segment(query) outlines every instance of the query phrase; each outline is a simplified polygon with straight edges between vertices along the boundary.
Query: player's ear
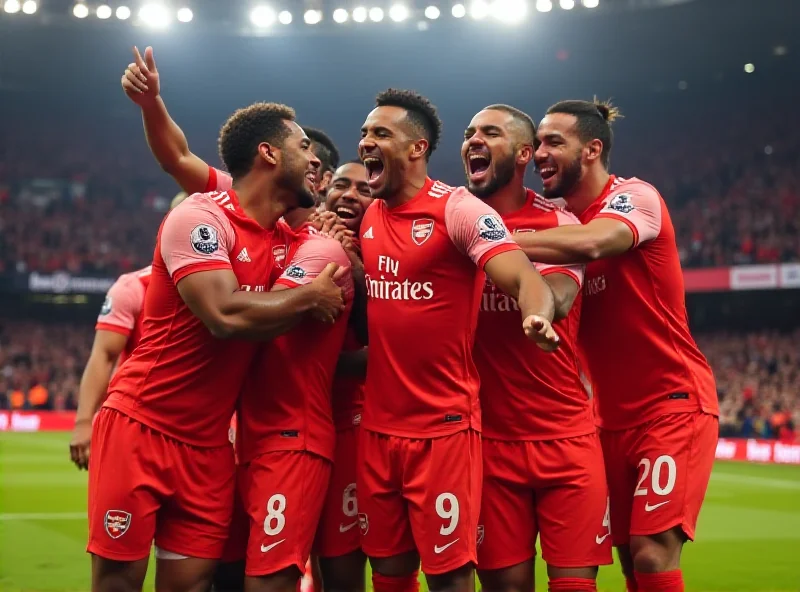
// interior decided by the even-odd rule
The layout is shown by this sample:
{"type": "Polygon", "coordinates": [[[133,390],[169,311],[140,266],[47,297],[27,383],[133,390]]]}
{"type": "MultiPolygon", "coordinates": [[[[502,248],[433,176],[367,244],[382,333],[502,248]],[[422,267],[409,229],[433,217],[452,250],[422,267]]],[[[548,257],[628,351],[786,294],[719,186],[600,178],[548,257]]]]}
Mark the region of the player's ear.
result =
{"type": "Polygon", "coordinates": [[[534,155],[534,151],[533,147],[529,144],[525,144],[520,147],[517,153],[516,162],[519,165],[527,166],[532,160],[534,155]]]}
{"type": "Polygon", "coordinates": [[[417,160],[425,157],[429,147],[429,143],[425,138],[421,138],[412,143],[411,148],[411,154],[410,156],[411,160],[417,160]]]}
{"type": "Polygon", "coordinates": [[[273,165],[277,165],[278,161],[278,156],[276,148],[267,142],[263,142],[258,145],[258,153],[260,158],[265,161],[273,165]]]}
{"type": "Polygon", "coordinates": [[[601,140],[597,139],[593,139],[585,145],[584,149],[586,156],[587,160],[591,161],[598,160],[602,153],[603,148],[603,144],[601,140]]]}

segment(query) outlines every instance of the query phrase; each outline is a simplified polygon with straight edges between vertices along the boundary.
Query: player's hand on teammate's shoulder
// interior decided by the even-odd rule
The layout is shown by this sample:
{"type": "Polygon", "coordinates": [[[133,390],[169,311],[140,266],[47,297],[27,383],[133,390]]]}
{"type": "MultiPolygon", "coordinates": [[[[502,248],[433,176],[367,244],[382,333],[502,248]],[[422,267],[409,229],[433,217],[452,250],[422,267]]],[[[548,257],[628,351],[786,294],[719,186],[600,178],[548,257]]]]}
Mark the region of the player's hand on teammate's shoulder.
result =
{"type": "Polygon", "coordinates": [[[523,320],[523,329],[527,337],[533,341],[543,350],[547,352],[552,352],[559,348],[560,340],[552,326],[551,322],[545,318],[535,315],[531,315],[523,320]]]}
{"type": "Polygon", "coordinates": [[[313,287],[316,297],[311,312],[312,316],[321,321],[332,324],[345,307],[343,291],[336,283],[348,272],[348,268],[341,268],[337,263],[329,263],[318,276],[309,285],[313,287]]]}
{"type": "Polygon", "coordinates": [[[88,470],[89,457],[92,432],[92,424],[91,420],[78,420],[75,425],[70,443],[70,456],[72,461],[78,469],[88,470]]]}
{"type": "Polygon", "coordinates": [[[123,89],[128,97],[139,106],[144,106],[152,102],[158,97],[160,90],[159,76],[151,47],[146,47],[144,58],[140,54],[138,48],[134,46],[133,51],[135,62],[129,64],[121,79],[123,89]]]}
{"type": "Polygon", "coordinates": [[[326,211],[315,212],[309,217],[309,221],[322,235],[330,237],[342,242],[346,238],[353,238],[354,232],[348,229],[334,212],[326,211]]]}

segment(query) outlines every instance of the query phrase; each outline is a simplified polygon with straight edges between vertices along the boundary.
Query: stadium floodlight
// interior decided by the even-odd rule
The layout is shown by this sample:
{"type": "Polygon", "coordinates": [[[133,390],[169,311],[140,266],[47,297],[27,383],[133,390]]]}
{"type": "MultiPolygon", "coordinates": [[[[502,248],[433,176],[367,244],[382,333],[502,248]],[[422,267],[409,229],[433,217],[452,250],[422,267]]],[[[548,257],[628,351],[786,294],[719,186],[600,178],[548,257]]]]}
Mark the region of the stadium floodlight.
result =
{"type": "Polygon", "coordinates": [[[367,9],[360,6],[355,8],[352,12],[352,17],[355,22],[362,23],[366,21],[368,14],[367,9]]]}
{"type": "Polygon", "coordinates": [[[304,20],[306,24],[313,25],[318,24],[322,19],[322,15],[320,11],[311,9],[313,10],[307,10],[304,14],[304,20]]]}
{"type": "Polygon", "coordinates": [[[115,12],[116,16],[119,20],[127,20],[131,15],[131,11],[129,7],[123,5],[118,7],[115,12]]]}
{"type": "Polygon", "coordinates": [[[569,10],[573,9],[575,5],[575,1],[573,0],[560,0],[559,4],[561,8],[565,10],[569,10]]]}
{"type": "Polygon", "coordinates": [[[339,8],[333,11],[333,20],[337,23],[342,24],[340,23],[345,23],[348,19],[348,11],[342,8],[339,8]]]}
{"type": "Polygon", "coordinates": [[[470,7],[470,14],[473,19],[480,20],[488,16],[492,7],[484,0],[474,0],[470,7]]]}
{"type": "Polygon", "coordinates": [[[191,9],[187,7],[181,7],[177,12],[177,21],[184,23],[190,23],[193,19],[193,13],[191,9]]]}
{"type": "Polygon", "coordinates": [[[265,28],[270,26],[275,22],[276,18],[275,12],[271,7],[264,5],[258,5],[251,10],[249,17],[252,24],[260,28],[265,28]]]}
{"type": "Polygon", "coordinates": [[[5,0],[3,7],[5,12],[10,14],[14,14],[20,11],[21,8],[19,0],[5,0]]]}
{"type": "Polygon", "coordinates": [[[112,14],[112,10],[110,6],[104,4],[96,7],[96,15],[98,19],[104,20],[110,18],[112,14]]]}
{"type": "Polygon", "coordinates": [[[86,18],[89,14],[89,9],[85,4],[81,3],[77,3],[73,8],[73,15],[77,18],[81,19],[86,18]]]}
{"type": "Polygon", "coordinates": [[[754,64],[750,63],[748,63],[744,65],[744,71],[749,74],[754,72],[755,68],[754,64]]]}
{"type": "Polygon", "coordinates": [[[505,23],[510,24],[516,23],[521,21],[525,18],[527,11],[527,6],[525,0],[495,0],[490,7],[490,11],[493,17],[505,23]]]}
{"type": "Polygon", "coordinates": [[[292,23],[293,19],[292,13],[287,10],[283,10],[278,15],[278,21],[284,25],[288,25],[292,23]]]}
{"type": "Polygon", "coordinates": [[[22,12],[28,15],[34,14],[37,10],[38,6],[35,0],[26,0],[22,6],[22,12]]]}
{"type": "Polygon", "coordinates": [[[553,6],[551,0],[536,0],[536,9],[540,12],[548,12],[552,10],[553,6]]]}
{"type": "Polygon", "coordinates": [[[379,7],[374,7],[369,10],[369,18],[374,22],[379,22],[383,20],[384,16],[384,10],[379,7]]]}
{"type": "Polygon", "coordinates": [[[589,8],[595,8],[599,6],[599,0],[582,0],[584,7],[589,8]]]}
{"type": "Polygon", "coordinates": [[[395,4],[390,7],[389,14],[390,19],[395,22],[399,22],[403,21],[408,18],[409,14],[409,8],[403,4],[395,4]]]}
{"type": "Polygon", "coordinates": [[[432,5],[425,8],[424,13],[425,17],[431,20],[435,20],[438,19],[441,13],[438,7],[432,5]]]}
{"type": "Polygon", "coordinates": [[[171,19],[170,14],[164,5],[158,2],[149,2],[151,3],[144,4],[139,11],[138,17],[141,22],[153,28],[164,28],[168,26],[171,19]]]}
{"type": "Polygon", "coordinates": [[[462,4],[458,3],[454,4],[451,10],[451,13],[454,18],[463,18],[466,14],[466,7],[462,4]]]}

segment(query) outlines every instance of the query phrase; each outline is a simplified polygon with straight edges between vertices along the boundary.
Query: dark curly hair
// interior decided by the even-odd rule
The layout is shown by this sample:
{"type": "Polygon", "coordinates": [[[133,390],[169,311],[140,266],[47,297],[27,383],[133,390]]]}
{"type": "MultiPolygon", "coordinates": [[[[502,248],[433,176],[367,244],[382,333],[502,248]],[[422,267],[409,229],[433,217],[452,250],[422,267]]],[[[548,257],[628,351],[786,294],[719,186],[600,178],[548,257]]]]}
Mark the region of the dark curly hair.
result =
{"type": "Polygon", "coordinates": [[[600,158],[604,168],[608,169],[614,138],[611,123],[622,117],[618,108],[611,105],[610,101],[599,101],[596,97],[593,101],[575,100],[567,100],[556,103],[547,110],[547,114],[561,113],[572,115],[577,119],[577,132],[581,142],[589,142],[595,139],[602,141],[603,147],[600,158]]]}
{"type": "Polygon", "coordinates": [[[238,110],[225,122],[221,129],[218,142],[219,155],[234,181],[250,172],[259,144],[266,142],[278,148],[282,147],[285,139],[291,134],[286,122],[295,120],[295,111],[290,107],[277,103],[259,102],[238,110]]]}
{"type": "Polygon", "coordinates": [[[313,143],[312,150],[317,157],[321,162],[320,175],[328,171],[333,171],[337,169],[339,165],[340,157],[339,153],[333,141],[324,131],[310,127],[303,127],[304,132],[313,143]]]}
{"type": "Polygon", "coordinates": [[[390,88],[378,94],[376,98],[377,107],[388,106],[393,106],[402,108],[406,110],[408,120],[414,133],[419,137],[426,139],[429,145],[425,160],[429,160],[431,155],[438,146],[442,130],[442,122],[439,117],[436,108],[430,100],[415,91],[394,89],[390,88]]]}

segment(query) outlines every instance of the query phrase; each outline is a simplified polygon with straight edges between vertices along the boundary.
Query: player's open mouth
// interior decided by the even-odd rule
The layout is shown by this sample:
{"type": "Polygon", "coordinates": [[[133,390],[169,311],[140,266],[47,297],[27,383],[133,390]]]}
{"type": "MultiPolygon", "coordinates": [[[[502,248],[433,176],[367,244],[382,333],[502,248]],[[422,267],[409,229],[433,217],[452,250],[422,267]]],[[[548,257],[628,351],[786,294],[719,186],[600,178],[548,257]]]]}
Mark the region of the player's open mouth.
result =
{"type": "Polygon", "coordinates": [[[353,208],[343,205],[339,205],[335,208],[335,212],[338,217],[344,220],[354,219],[359,215],[355,208],[353,208]]]}
{"type": "Polygon", "coordinates": [[[310,185],[312,189],[316,187],[316,176],[317,176],[315,171],[308,171],[305,175],[306,180],[309,185],[310,185]]]}
{"type": "Polygon", "coordinates": [[[551,180],[555,177],[558,171],[557,167],[549,164],[539,167],[539,173],[542,179],[544,185],[548,185],[551,180]]]}
{"type": "Polygon", "coordinates": [[[482,180],[488,175],[489,167],[491,163],[491,157],[487,151],[470,151],[467,156],[467,163],[469,175],[469,180],[474,183],[482,180]]]}
{"type": "Polygon", "coordinates": [[[368,156],[362,159],[368,174],[368,183],[371,188],[378,183],[384,171],[384,164],[380,158],[373,156],[368,156]]]}

